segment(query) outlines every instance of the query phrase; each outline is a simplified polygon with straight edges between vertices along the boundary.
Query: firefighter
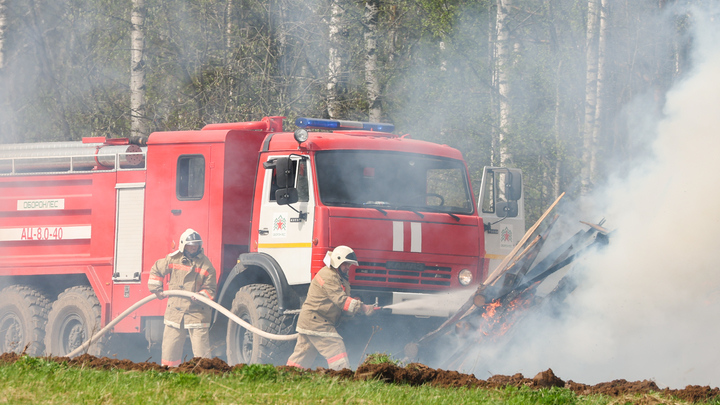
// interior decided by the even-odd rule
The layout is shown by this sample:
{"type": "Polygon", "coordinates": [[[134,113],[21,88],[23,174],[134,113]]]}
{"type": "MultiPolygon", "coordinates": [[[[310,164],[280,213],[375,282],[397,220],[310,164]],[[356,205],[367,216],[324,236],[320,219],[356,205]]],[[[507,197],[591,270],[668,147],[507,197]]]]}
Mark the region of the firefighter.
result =
{"type": "Polygon", "coordinates": [[[356,256],[353,250],[346,246],[338,246],[330,254],[329,266],[323,267],[316,275],[311,282],[306,299],[302,306],[296,330],[299,334],[294,352],[288,360],[287,365],[302,368],[307,368],[311,367],[318,353],[325,357],[328,363],[328,367],[335,370],[350,368],[347,352],[342,338],[338,333],[336,329],[343,315],[352,316],[359,312],[369,317],[375,312],[373,306],[365,305],[361,301],[350,296],[350,287],[348,279],[348,273],[351,266],[358,264],[356,256]]]}
{"type": "MultiPolygon", "coordinates": [[[[202,240],[199,234],[192,229],[187,229],[180,237],[178,250],[155,262],[150,274],[148,284],[149,290],[157,295],[158,299],[163,299],[163,280],[169,273],[168,290],[182,290],[199,293],[210,299],[214,297],[216,290],[216,272],[212,264],[202,250],[202,240]]],[[[189,332],[194,357],[210,357],[209,332],[211,308],[193,298],[179,297],[169,297],[164,318],[165,325],[162,346],[162,364],[173,368],[180,364],[186,336],[189,332]]]]}

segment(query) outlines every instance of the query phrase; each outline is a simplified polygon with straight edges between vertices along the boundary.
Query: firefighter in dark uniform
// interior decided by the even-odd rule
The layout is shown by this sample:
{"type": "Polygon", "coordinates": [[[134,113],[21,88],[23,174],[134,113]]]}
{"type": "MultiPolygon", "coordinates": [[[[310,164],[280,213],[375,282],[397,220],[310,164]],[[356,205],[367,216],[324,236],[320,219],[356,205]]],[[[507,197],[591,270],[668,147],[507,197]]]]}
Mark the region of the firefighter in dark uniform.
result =
{"type": "Polygon", "coordinates": [[[337,370],[350,367],[347,352],[342,338],[338,333],[336,329],[343,315],[351,316],[359,312],[369,316],[375,312],[372,306],[366,305],[350,296],[350,287],[348,279],[348,273],[351,266],[358,264],[356,256],[353,250],[346,246],[339,246],[331,252],[329,267],[323,267],[316,275],[311,282],[306,299],[302,306],[296,330],[299,334],[294,352],[288,360],[287,365],[302,368],[307,368],[311,367],[318,353],[326,358],[329,368],[337,370]]]}
{"type": "MultiPolygon", "coordinates": [[[[201,237],[197,232],[188,228],[181,236],[178,250],[159,260],[152,267],[148,283],[149,290],[157,295],[159,299],[163,299],[163,279],[169,274],[168,290],[181,290],[198,293],[210,299],[214,297],[216,290],[216,272],[212,264],[203,251],[201,237]]],[[[163,334],[162,351],[162,365],[175,367],[180,364],[186,335],[189,333],[194,356],[208,358],[210,354],[209,335],[211,308],[193,298],[179,297],[169,297],[164,318],[165,329],[163,334]]]]}

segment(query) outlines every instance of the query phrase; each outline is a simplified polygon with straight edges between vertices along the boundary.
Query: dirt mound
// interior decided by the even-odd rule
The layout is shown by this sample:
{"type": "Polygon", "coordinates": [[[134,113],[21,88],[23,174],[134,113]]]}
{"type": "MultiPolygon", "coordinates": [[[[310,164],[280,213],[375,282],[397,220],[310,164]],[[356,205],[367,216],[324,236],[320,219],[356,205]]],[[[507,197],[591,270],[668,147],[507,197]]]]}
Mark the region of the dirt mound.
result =
{"type": "MultiPolygon", "coordinates": [[[[103,357],[99,358],[88,354],[84,354],[71,359],[67,357],[45,357],[45,359],[59,363],[64,363],[74,367],[81,367],[106,370],[112,370],[114,369],[132,371],[147,371],[152,370],[160,372],[169,371],[169,367],[159,365],[155,363],[151,363],[145,362],[135,363],[129,360],[122,360],[103,357]]],[[[15,353],[5,353],[0,356],[0,364],[5,363],[13,363],[19,360],[22,356],[15,353]]]]}
{"type": "Polygon", "coordinates": [[[129,360],[122,360],[103,357],[99,358],[88,354],[84,354],[71,359],[67,357],[51,357],[50,360],[60,363],[65,362],[71,366],[82,367],[106,370],[120,369],[122,370],[147,371],[151,370],[158,371],[167,371],[169,367],[159,365],[155,363],[151,363],[145,362],[135,363],[129,360]]]}
{"type": "Polygon", "coordinates": [[[685,389],[674,390],[670,389],[665,389],[662,391],[665,395],[674,396],[689,402],[693,402],[706,401],[713,398],[720,397],[720,389],[716,387],[714,388],[707,386],[688,385],[685,389]]]}
{"type": "MultiPolygon", "coordinates": [[[[391,363],[369,364],[362,364],[355,372],[348,369],[338,371],[321,368],[313,370],[303,370],[287,366],[277,366],[278,371],[294,374],[314,374],[353,380],[361,380],[376,379],[390,383],[418,386],[426,384],[439,387],[502,388],[508,386],[520,387],[524,386],[534,389],[557,387],[564,387],[580,395],[602,394],[614,397],[623,397],[648,394],[653,392],[691,402],[707,401],[714,398],[720,398],[720,389],[707,386],[688,386],[683,389],[660,389],[652,380],[629,382],[623,379],[591,385],[562,380],[550,369],[539,373],[530,380],[519,373],[511,376],[495,375],[485,380],[481,380],[472,375],[440,369],[434,369],[419,363],[412,363],[402,367],[391,363]]],[[[85,354],[72,359],[65,357],[47,357],[46,359],[76,367],[92,368],[106,370],[123,370],[173,372],[222,374],[243,368],[243,364],[232,367],[219,358],[208,359],[194,358],[174,368],[146,362],[139,363],[85,354]]],[[[22,357],[14,353],[5,353],[0,356],[0,363],[14,363],[22,357]]]]}
{"type": "Polygon", "coordinates": [[[533,378],[534,385],[538,387],[565,387],[566,383],[561,379],[556,376],[553,372],[551,368],[547,370],[539,373],[533,378]]]}
{"type": "Polygon", "coordinates": [[[609,382],[604,382],[591,386],[584,384],[568,381],[565,387],[580,395],[601,394],[612,396],[622,396],[628,394],[645,394],[651,392],[659,392],[668,397],[675,397],[690,402],[695,402],[706,401],[720,396],[720,389],[707,386],[688,385],[683,389],[661,389],[652,381],[647,380],[632,382],[622,379],[609,382]]]}
{"type": "Polygon", "coordinates": [[[220,374],[228,372],[232,369],[228,364],[219,358],[216,357],[212,359],[200,358],[194,358],[179,365],[175,371],[181,372],[201,374],[203,373],[220,374]]]}
{"type": "Polygon", "coordinates": [[[484,385],[482,380],[479,380],[472,375],[462,374],[456,371],[450,371],[438,369],[434,369],[419,363],[412,363],[404,367],[400,367],[391,363],[369,364],[366,363],[360,366],[355,373],[355,379],[379,379],[391,383],[398,383],[414,385],[418,385],[429,384],[444,387],[475,387],[484,385]]]}
{"type": "Polygon", "coordinates": [[[646,380],[633,382],[629,382],[623,379],[610,381],[591,386],[570,381],[565,386],[580,395],[599,394],[603,394],[611,396],[618,396],[626,394],[642,394],[651,392],[658,392],[662,391],[654,382],[646,380]]]}

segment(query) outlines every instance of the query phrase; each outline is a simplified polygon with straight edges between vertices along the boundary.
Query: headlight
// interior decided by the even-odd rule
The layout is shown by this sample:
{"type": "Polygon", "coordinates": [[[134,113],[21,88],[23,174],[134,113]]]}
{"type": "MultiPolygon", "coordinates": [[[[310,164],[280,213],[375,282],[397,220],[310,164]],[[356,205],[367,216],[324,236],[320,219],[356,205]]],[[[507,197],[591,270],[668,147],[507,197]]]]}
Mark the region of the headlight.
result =
{"type": "Polygon", "coordinates": [[[300,143],[307,141],[309,135],[307,131],[307,130],[300,128],[301,129],[296,129],[294,132],[294,137],[297,142],[300,143]]]}
{"type": "Polygon", "coordinates": [[[462,269],[458,274],[458,279],[460,284],[464,286],[468,285],[472,282],[473,276],[472,277],[472,272],[467,269],[462,269]]]}

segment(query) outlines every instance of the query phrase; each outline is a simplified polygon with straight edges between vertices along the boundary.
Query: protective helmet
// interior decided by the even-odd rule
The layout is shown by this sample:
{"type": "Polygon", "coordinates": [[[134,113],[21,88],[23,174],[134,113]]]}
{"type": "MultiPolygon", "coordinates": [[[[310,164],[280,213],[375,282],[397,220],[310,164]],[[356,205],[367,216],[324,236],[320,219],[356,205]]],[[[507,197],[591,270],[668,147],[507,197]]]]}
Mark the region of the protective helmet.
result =
{"type": "Polygon", "coordinates": [[[346,246],[338,246],[331,252],[330,266],[336,269],[339,269],[341,264],[348,262],[354,265],[358,265],[357,257],[354,252],[350,247],[346,246]]]}
{"type": "Polygon", "coordinates": [[[195,245],[202,246],[202,240],[198,232],[197,232],[189,228],[185,231],[184,231],[180,238],[179,245],[179,250],[183,253],[186,245],[195,245]]]}

